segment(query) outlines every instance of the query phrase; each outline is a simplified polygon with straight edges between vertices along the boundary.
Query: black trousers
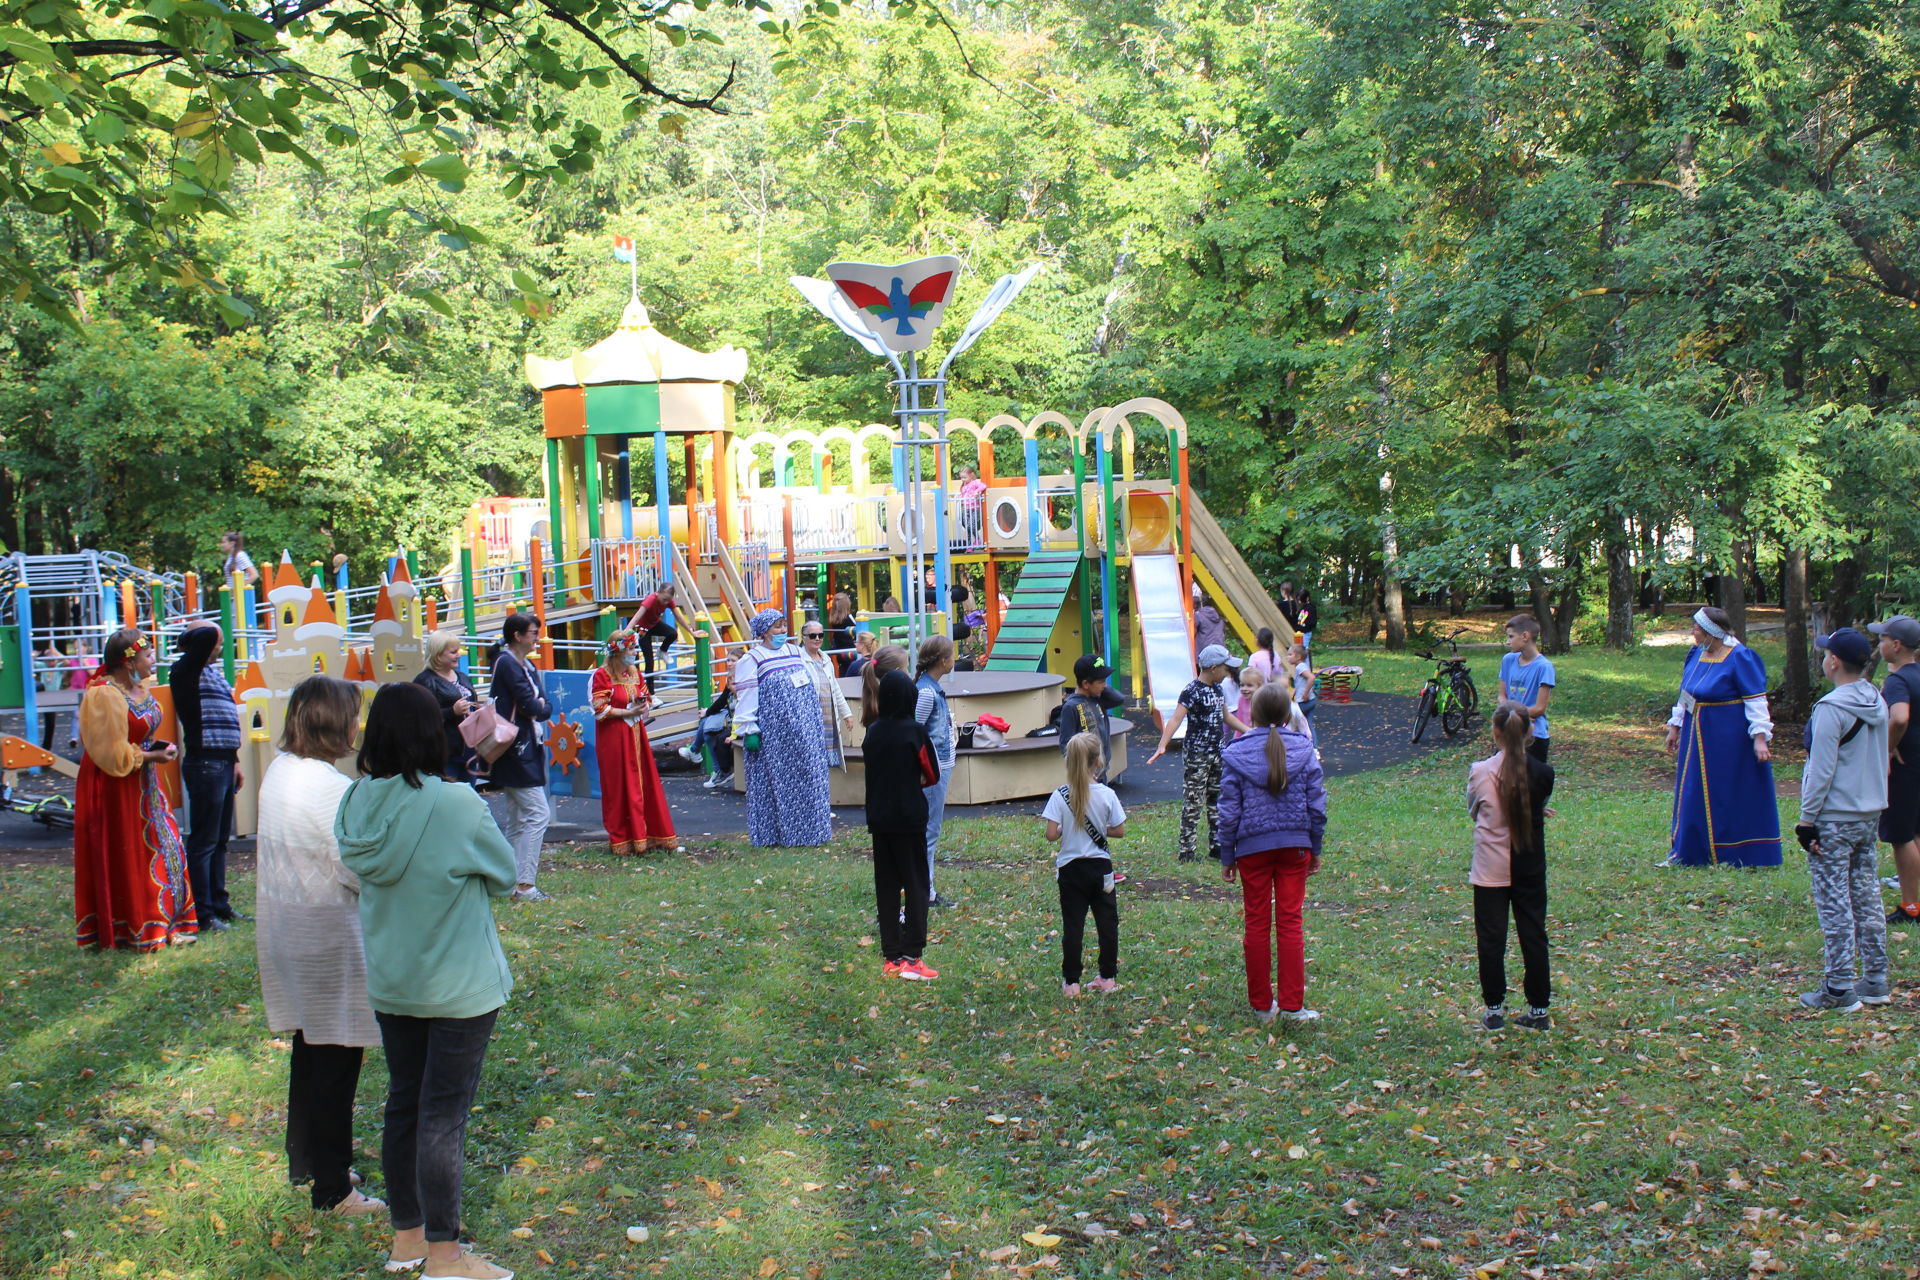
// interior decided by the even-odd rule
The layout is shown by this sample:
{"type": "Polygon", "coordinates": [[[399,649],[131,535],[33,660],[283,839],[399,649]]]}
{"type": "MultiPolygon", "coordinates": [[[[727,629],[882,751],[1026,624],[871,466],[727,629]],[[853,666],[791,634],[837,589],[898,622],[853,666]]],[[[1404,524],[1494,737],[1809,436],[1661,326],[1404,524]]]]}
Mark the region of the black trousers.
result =
{"type": "Polygon", "coordinates": [[[353,1154],[353,1105],[364,1056],[362,1047],[311,1043],[297,1030],[293,1042],[288,1090],[286,1147],[290,1180],[297,1184],[312,1181],[311,1203],[316,1210],[329,1209],[347,1197],[351,1189],[350,1172],[353,1154]]]}
{"type": "Polygon", "coordinates": [[[1513,917],[1524,965],[1523,990],[1529,1006],[1546,1009],[1551,999],[1548,940],[1546,927],[1547,895],[1545,880],[1506,887],[1472,886],[1480,981],[1485,1004],[1491,1008],[1503,1004],[1508,990],[1505,960],[1509,911],[1513,917]]]}
{"type": "Polygon", "coordinates": [[[926,942],[929,893],[929,875],[925,827],[905,832],[871,831],[878,924],[885,959],[892,961],[921,958],[926,942]],[[905,924],[900,922],[904,894],[905,924]]]}
{"type": "Polygon", "coordinates": [[[678,633],[674,627],[662,621],[641,633],[639,637],[644,673],[650,677],[654,669],[655,663],[654,642],[656,638],[662,641],[660,653],[663,658],[671,646],[678,641],[678,633]]]}
{"type": "Polygon", "coordinates": [[[1544,763],[1548,762],[1550,747],[1550,738],[1530,737],[1528,741],[1527,752],[1532,758],[1544,763]]]}
{"type": "Polygon", "coordinates": [[[452,1242],[459,1238],[466,1124],[498,1010],[470,1018],[415,1018],[376,1011],[390,1074],[382,1147],[382,1162],[393,1227],[398,1232],[424,1226],[428,1242],[452,1242]]]}
{"type": "Polygon", "coordinates": [[[1076,984],[1081,980],[1085,921],[1088,910],[1092,912],[1097,932],[1099,977],[1111,980],[1117,973],[1118,921],[1116,896],[1107,879],[1114,871],[1108,858],[1076,858],[1057,870],[1057,876],[1062,922],[1062,978],[1065,983],[1076,984]]]}
{"type": "Polygon", "coordinates": [[[180,773],[191,825],[184,841],[185,862],[199,923],[204,927],[212,918],[230,919],[234,916],[226,886],[228,843],[234,815],[236,764],[231,755],[216,754],[191,756],[181,763],[180,773]]]}

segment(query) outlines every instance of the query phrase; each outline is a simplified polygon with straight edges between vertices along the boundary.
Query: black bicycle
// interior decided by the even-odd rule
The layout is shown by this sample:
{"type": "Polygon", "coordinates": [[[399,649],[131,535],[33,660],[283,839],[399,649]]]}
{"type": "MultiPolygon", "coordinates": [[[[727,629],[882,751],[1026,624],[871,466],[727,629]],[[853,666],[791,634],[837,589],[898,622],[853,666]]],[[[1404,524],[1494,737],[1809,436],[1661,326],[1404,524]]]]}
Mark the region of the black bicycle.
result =
{"type": "Polygon", "coordinates": [[[1438,716],[1444,733],[1450,737],[1469,725],[1478,714],[1478,692],[1465,660],[1458,658],[1457,637],[1466,630],[1461,628],[1441,638],[1455,656],[1441,657],[1432,651],[1416,651],[1418,656],[1436,663],[1435,673],[1428,678],[1419,695],[1412,741],[1419,742],[1432,718],[1438,716]]]}

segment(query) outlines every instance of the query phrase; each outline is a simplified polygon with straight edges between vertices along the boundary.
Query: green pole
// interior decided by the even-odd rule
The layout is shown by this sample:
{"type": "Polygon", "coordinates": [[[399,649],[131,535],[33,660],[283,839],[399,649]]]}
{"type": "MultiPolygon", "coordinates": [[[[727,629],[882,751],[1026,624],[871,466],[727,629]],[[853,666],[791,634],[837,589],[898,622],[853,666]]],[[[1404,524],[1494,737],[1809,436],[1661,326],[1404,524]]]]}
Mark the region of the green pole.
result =
{"type": "MultiPolygon", "coordinates": [[[[699,701],[698,717],[714,699],[713,653],[708,621],[696,624],[694,637],[697,693],[699,701]]],[[[696,744],[710,773],[717,770],[717,765],[699,730],[699,721],[696,717],[696,744]]]]}
{"type": "Polygon", "coordinates": [[[546,442],[548,505],[549,510],[548,537],[554,569],[554,589],[548,607],[556,609],[562,605],[564,571],[562,567],[566,559],[566,549],[564,539],[564,521],[559,509],[560,491],[560,456],[558,438],[549,438],[546,442]]]}
{"type": "MultiPolygon", "coordinates": [[[[1119,523],[1115,512],[1114,461],[1107,434],[1102,430],[1095,443],[1101,450],[1101,465],[1103,545],[1102,601],[1104,614],[1103,646],[1108,665],[1114,665],[1118,647],[1118,618],[1120,611],[1116,581],[1119,545],[1118,538],[1119,523]]],[[[1137,672],[1129,671],[1134,697],[1142,697],[1144,686],[1137,672]]]]}
{"type": "Polygon", "coordinates": [[[1082,448],[1075,442],[1071,471],[1074,479],[1074,502],[1076,510],[1074,525],[1078,560],[1080,628],[1083,652],[1088,651],[1094,642],[1092,599],[1092,582],[1086,557],[1085,464],[1082,448]]]}
{"type": "Polygon", "coordinates": [[[598,541],[602,536],[602,501],[600,463],[597,437],[587,436],[585,440],[585,471],[588,534],[590,539],[598,541]]]}
{"type": "Polygon", "coordinates": [[[220,618],[223,632],[222,649],[222,659],[224,675],[230,685],[236,678],[236,632],[233,595],[230,584],[223,582],[219,589],[220,618]]]}
{"type": "Polygon", "coordinates": [[[477,616],[472,547],[464,545],[460,550],[460,565],[463,623],[464,634],[469,638],[474,651],[469,658],[477,658],[477,633],[477,616]]]}
{"type": "MultiPolygon", "coordinates": [[[[165,624],[165,600],[163,584],[157,582],[150,585],[150,599],[156,648],[159,654],[165,654],[165,645],[162,635],[165,624]]],[[[159,670],[162,678],[170,667],[170,663],[161,665],[159,670]]]]}

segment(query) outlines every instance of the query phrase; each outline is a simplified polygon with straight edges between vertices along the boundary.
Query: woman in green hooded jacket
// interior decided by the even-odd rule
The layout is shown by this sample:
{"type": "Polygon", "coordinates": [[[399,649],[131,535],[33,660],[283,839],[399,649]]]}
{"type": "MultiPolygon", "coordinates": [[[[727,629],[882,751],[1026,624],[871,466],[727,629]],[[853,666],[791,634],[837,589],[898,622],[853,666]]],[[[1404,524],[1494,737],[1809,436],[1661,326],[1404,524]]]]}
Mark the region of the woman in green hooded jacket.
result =
{"type": "Polygon", "coordinates": [[[424,1264],[424,1277],[509,1280],[512,1274],[459,1243],[465,1127],[497,1012],[511,994],[512,980],[497,934],[490,901],[512,893],[516,876],[514,854],[483,801],[471,788],[442,780],[445,749],[438,704],[422,686],[396,682],[382,687],[373,700],[357,765],[362,776],[344,794],[334,823],[342,862],[360,878],[359,908],[365,944],[369,999],[380,1028],[390,1075],[381,1158],[395,1233],[388,1271],[424,1264]]]}

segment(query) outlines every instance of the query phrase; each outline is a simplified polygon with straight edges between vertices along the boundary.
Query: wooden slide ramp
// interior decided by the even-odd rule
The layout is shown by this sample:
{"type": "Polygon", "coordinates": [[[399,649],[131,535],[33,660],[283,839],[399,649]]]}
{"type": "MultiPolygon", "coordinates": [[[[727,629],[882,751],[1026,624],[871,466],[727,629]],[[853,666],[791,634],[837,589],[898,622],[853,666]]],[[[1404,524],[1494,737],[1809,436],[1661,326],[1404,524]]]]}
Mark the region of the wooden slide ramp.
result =
{"type": "Polygon", "coordinates": [[[1278,607],[1198,495],[1191,496],[1191,522],[1195,575],[1249,652],[1255,647],[1255,631],[1263,626],[1271,629],[1281,650],[1291,645],[1296,636],[1278,607]]]}

